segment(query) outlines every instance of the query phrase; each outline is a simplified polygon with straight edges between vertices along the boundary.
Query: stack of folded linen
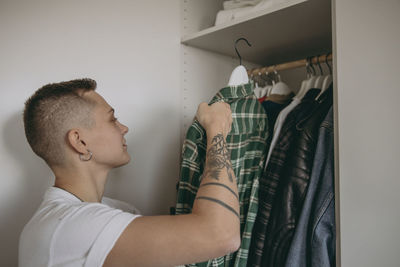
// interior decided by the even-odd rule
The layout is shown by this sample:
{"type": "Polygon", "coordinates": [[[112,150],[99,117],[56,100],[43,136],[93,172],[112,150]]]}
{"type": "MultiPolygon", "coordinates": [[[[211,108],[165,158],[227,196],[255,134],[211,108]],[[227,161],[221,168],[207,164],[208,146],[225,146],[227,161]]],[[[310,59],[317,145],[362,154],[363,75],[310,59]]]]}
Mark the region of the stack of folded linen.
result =
{"type": "Polygon", "coordinates": [[[241,17],[251,14],[260,10],[268,9],[279,3],[285,2],[289,0],[229,0],[223,2],[223,10],[221,10],[217,13],[215,25],[219,25],[224,23],[229,22],[241,17]]]}

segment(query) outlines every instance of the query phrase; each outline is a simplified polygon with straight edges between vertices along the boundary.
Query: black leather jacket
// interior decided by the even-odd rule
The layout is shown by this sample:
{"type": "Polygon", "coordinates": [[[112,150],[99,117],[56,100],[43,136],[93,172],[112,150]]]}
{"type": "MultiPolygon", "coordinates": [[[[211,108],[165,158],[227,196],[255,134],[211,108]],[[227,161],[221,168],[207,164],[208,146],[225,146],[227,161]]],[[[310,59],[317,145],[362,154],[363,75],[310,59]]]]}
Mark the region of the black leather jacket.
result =
{"type": "Polygon", "coordinates": [[[315,152],[318,139],[319,128],[321,123],[332,105],[332,86],[322,94],[320,99],[315,103],[315,109],[308,117],[297,123],[296,128],[296,136],[289,152],[285,167],[277,189],[276,197],[271,212],[271,216],[267,227],[266,238],[261,266],[284,266],[294,232],[303,204],[314,159],[315,152]]]}

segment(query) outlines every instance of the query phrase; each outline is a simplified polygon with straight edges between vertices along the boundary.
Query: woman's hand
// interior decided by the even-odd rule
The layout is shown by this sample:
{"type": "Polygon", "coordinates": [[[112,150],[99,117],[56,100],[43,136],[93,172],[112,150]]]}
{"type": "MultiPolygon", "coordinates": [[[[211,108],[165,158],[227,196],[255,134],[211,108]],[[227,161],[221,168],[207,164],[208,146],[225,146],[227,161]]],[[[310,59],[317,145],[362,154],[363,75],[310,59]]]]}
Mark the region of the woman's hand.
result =
{"type": "Polygon", "coordinates": [[[217,132],[222,133],[225,139],[231,130],[232,120],[232,115],[229,103],[219,102],[209,105],[204,102],[199,104],[197,112],[196,117],[199,122],[206,131],[207,132],[213,132],[213,133],[217,132]]]}

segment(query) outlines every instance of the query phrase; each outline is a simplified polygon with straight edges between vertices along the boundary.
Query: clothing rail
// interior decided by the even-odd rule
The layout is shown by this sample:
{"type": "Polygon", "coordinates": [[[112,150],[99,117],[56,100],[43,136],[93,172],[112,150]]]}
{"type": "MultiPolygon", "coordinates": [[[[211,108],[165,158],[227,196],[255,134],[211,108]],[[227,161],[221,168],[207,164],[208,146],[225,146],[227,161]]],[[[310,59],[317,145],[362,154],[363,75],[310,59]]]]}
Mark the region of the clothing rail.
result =
{"type": "MultiPolygon", "coordinates": [[[[268,66],[265,67],[252,69],[247,71],[248,75],[252,76],[257,75],[260,73],[262,73],[278,71],[295,68],[302,67],[307,65],[307,59],[303,59],[295,61],[280,64],[276,65],[268,66]]],[[[314,64],[318,64],[318,60],[320,64],[324,63],[327,61],[332,61],[332,54],[328,54],[330,55],[324,55],[312,57],[311,62],[314,64]]]]}

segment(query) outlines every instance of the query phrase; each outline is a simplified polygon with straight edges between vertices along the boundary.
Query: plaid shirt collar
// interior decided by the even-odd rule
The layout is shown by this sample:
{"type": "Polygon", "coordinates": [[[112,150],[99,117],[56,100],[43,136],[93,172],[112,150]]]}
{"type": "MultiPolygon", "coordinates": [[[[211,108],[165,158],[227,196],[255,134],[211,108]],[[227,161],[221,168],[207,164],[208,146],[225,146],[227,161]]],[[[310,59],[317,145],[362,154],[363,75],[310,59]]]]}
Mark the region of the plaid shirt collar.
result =
{"type": "Polygon", "coordinates": [[[254,84],[251,80],[249,83],[241,85],[235,86],[228,86],[221,89],[219,91],[213,98],[210,103],[211,104],[223,99],[228,101],[224,101],[228,103],[231,101],[229,100],[234,100],[238,98],[242,98],[250,96],[254,96],[254,90],[253,92],[254,84]]]}

